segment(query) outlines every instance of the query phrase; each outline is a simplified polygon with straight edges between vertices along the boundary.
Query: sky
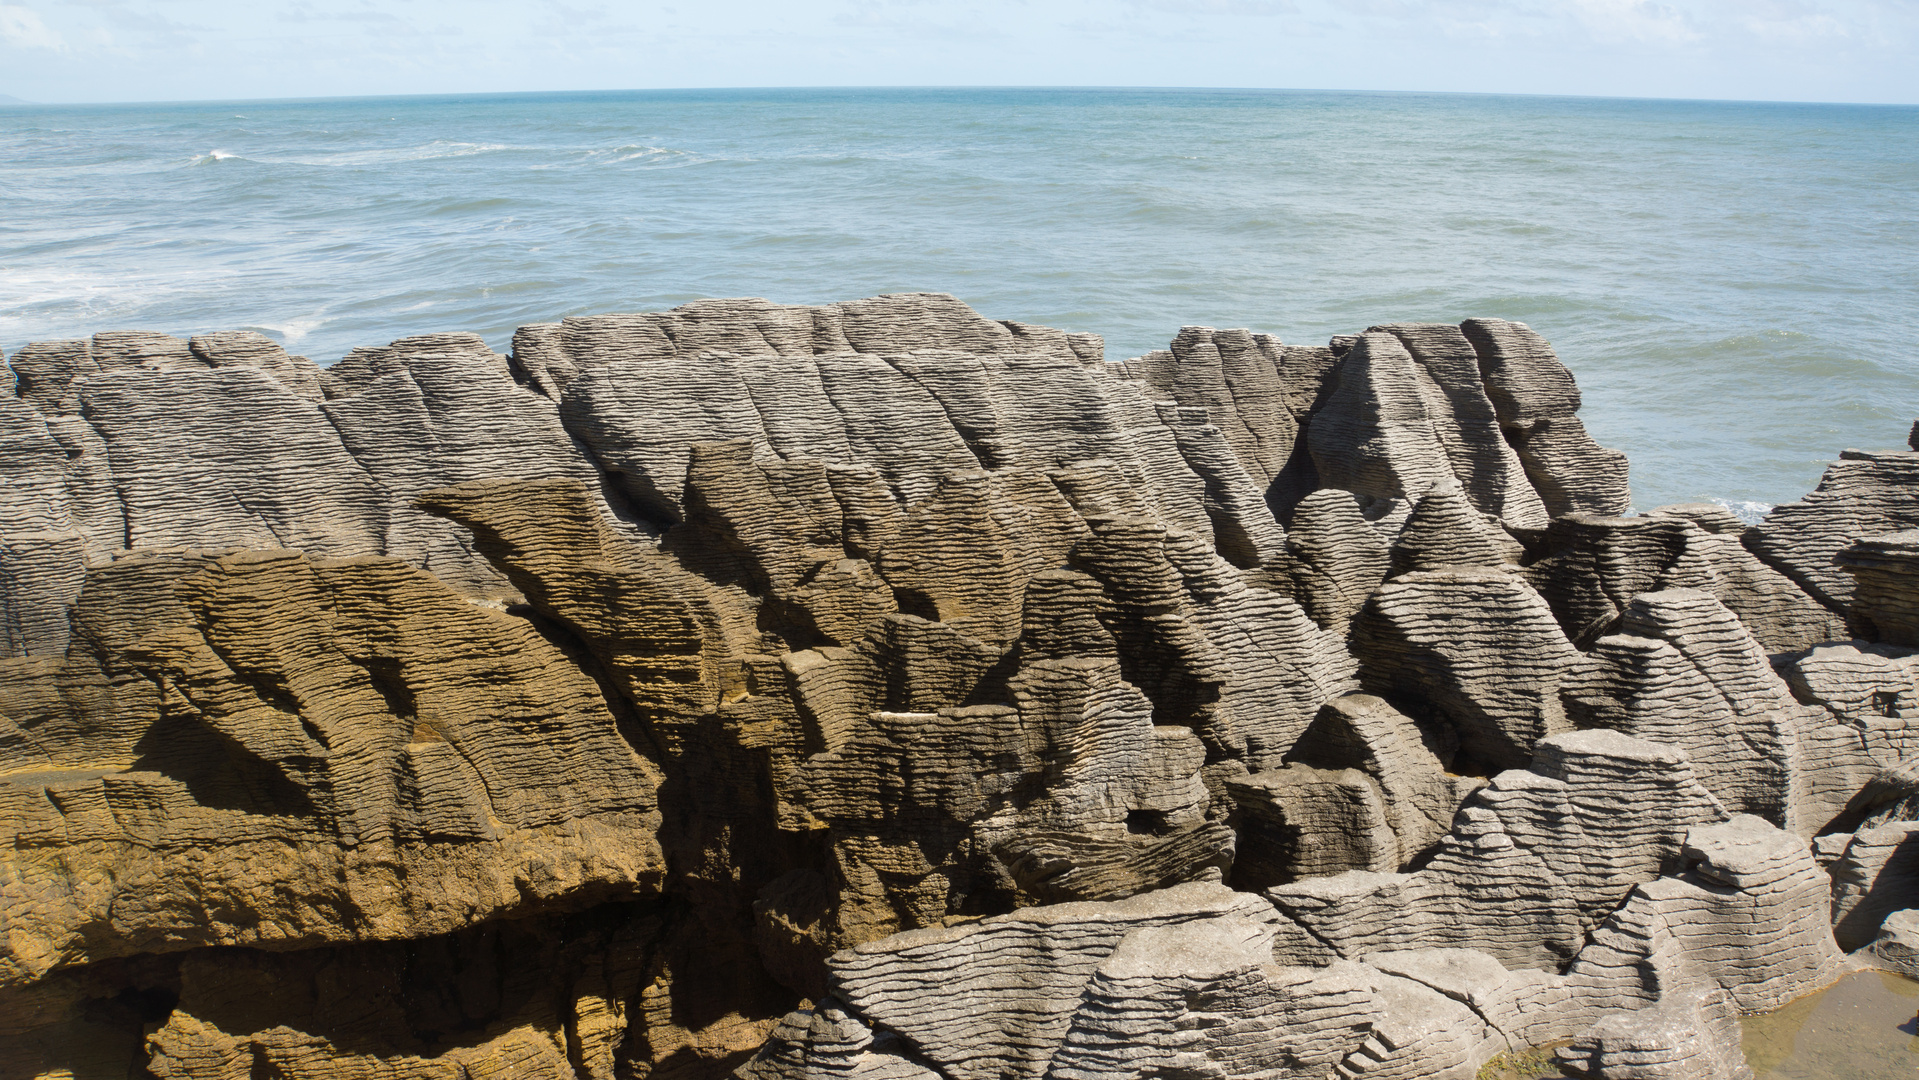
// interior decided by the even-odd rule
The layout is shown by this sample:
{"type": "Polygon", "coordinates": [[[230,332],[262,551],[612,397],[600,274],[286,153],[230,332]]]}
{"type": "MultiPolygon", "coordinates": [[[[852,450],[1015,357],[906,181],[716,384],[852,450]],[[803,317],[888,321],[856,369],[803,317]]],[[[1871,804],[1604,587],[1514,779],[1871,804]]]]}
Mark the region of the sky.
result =
{"type": "Polygon", "coordinates": [[[105,102],[686,87],[1012,85],[1250,87],[1477,92],[1919,104],[1919,0],[1016,0],[673,0],[669,3],[557,0],[0,0],[0,94],[40,102],[105,102]]]}

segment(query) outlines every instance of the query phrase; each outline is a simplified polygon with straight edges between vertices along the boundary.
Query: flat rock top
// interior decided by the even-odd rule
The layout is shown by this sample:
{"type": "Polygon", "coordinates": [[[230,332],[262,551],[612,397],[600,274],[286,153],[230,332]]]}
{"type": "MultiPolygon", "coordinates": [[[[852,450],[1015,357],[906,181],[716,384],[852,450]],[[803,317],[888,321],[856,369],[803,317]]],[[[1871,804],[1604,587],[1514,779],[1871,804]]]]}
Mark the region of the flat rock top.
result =
{"type": "Polygon", "coordinates": [[[1175,926],[1149,927],[1130,932],[1100,968],[1101,973],[1114,978],[1164,979],[1182,977],[1211,980],[1271,962],[1270,950],[1262,948],[1262,927],[1243,918],[1228,917],[1175,926]]]}
{"type": "Polygon", "coordinates": [[[1650,764],[1673,765],[1686,760],[1684,754],[1669,746],[1632,737],[1611,729],[1597,728],[1549,736],[1541,739],[1536,746],[1536,753],[1554,752],[1566,756],[1596,756],[1650,764]]]}
{"type": "Polygon", "coordinates": [[[1475,949],[1437,948],[1370,953],[1362,959],[1382,972],[1419,982],[1456,1000],[1470,1004],[1507,982],[1510,976],[1506,968],[1493,956],[1475,949]]]}

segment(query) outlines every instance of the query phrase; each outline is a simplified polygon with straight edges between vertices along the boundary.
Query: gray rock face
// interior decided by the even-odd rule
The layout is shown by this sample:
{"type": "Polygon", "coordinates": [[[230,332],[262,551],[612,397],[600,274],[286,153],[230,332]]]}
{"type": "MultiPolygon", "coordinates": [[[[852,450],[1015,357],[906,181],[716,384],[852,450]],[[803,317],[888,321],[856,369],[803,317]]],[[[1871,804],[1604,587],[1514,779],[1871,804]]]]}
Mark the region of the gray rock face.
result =
{"type": "Polygon", "coordinates": [[[1323,628],[1343,637],[1369,597],[1387,577],[1392,562],[1392,546],[1363,516],[1358,495],[1334,487],[1317,490],[1296,503],[1287,537],[1287,552],[1282,564],[1287,589],[1323,628]]]}
{"type": "Polygon", "coordinates": [[[1275,967],[1269,944],[1238,919],[1217,919],[1190,925],[1140,928],[1129,933],[1093,973],[1063,1040],[1045,1071],[1050,1078],[1093,1078],[1123,1075],[1162,1077],[1313,1077],[1339,1062],[1356,1037],[1377,1022],[1375,1010],[1390,1007],[1352,964],[1322,970],[1275,967]]]}
{"type": "Polygon", "coordinates": [[[1815,599],[1837,613],[1844,614],[1852,602],[1854,581],[1834,560],[1841,550],[1868,538],[1919,528],[1919,506],[1912,501],[1913,485],[1919,481],[1919,450],[1883,453],[1848,450],[1823,475],[1817,488],[1799,501],[1778,506],[1744,538],[1747,545],[1757,556],[1790,578],[1815,599]]]}
{"type": "Polygon", "coordinates": [[[1263,488],[1271,483],[1287,465],[1299,433],[1299,403],[1288,400],[1289,362],[1280,343],[1268,335],[1195,326],[1182,328],[1168,349],[1127,363],[1124,370],[1152,387],[1155,394],[1184,406],[1205,408],[1246,471],[1263,488]]]}
{"type": "Polygon", "coordinates": [[[1447,324],[1390,324],[1369,329],[1393,334],[1414,360],[1421,396],[1468,504],[1478,511],[1522,529],[1545,528],[1549,518],[1539,493],[1527,480],[1522,463],[1503,435],[1497,409],[1488,395],[1488,381],[1480,357],[1460,327],[1447,324]]]}
{"type": "Polygon", "coordinates": [[[127,546],[134,548],[194,546],[289,547],[327,557],[378,554],[390,511],[384,493],[348,451],[319,405],[300,397],[257,369],[227,369],[205,372],[135,368],[88,377],[79,383],[80,409],[103,440],[125,511],[127,546]]]}
{"type": "Polygon", "coordinates": [[[1910,757],[1880,771],[1860,787],[1839,819],[1840,826],[1855,832],[1897,822],[1919,820],[1919,757],[1910,757]]]}
{"type": "Polygon", "coordinates": [[[1623,514],[1630,505],[1625,455],[1597,446],[1575,415],[1582,401],[1570,372],[1562,365],[1548,343],[1524,324],[1493,319],[1468,319],[1460,327],[1478,355],[1481,372],[1500,424],[1550,514],[1587,513],[1605,515],[1623,514]]]}
{"type": "Polygon", "coordinates": [[[911,293],[808,308],[732,299],[522,327],[506,357],[470,333],[433,333],[357,350],[325,370],[257,335],[117,332],[17,349],[0,428],[0,1037],[23,1075],[528,1076],[909,1080],[1474,1077],[1495,1054],[1571,1039],[1564,1063],[1600,1076],[1740,1076],[1729,1011],[1773,1008],[1832,979],[1849,948],[1902,963],[1919,805],[1919,647],[1909,570],[1919,454],[1848,455],[1816,493],[1750,532],[1717,506],[1674,506],[1629,519],[1625,461],[1585,434],[1572,375],[1521,323],[1382,324],[1311,347],[1240,329],[1182,328],[1167,350],[1108,363],[1099,336],[986,318],[948,295],[911,293]]]}
{"type": "Polygon", "coordinates": [[[1391,872],[1403,869],[1445,835],[1460,804],[1478,782],[1448,774],[1433,745],[1435,739],[1380,698],[1355,693],[1329,702],[1287,755],[1286,766],[1226,780],[1240,813],[1234,883],[1243,888],[1262,888],[1292,880],[1356,870],[1391,872]]]}
{"type": "Polygon", "coordinates": [[[1618,632],[1595,641],[1585,664],[1565,683],[1562,693],[1570,714],[1582,726],[1607,727],[1686,749],[1704,781],[1730,810],[1758,815],[1810,837],[1840,816],[1846,798],[1877,771],[1879,764],[1856,725],[1832,723],[1827,713],[1794,702],[1786,685],[1770,668],[1764,651],[1735,616],[1704,591],[1679,589],[1639,594],[1616,621],[1618,632]]]}
{"type": "Polygon", "coordinates": [[[1739,1051],[1737,1015],[1819,988],[1847,969],[1825,928],[1822,877],[1802,844],[1764,821],[1741,817],[1688,831],[1681,876],[1653,878],[1597,926],[1565,970],[1510,968],[1490,954],[1466,948],[1392,949],[1286,967],[1311,939],[1275,913],[1221,901],[1236,894],[1192,884],[1156,895],[1184,902],[1190,914],[1174,922],[1137,902],[1044,908],[938,933],[905,934],[874,942],[833,960],[843,982],[825,1004],[793,1015],[741,1076],[826,1076],[893,1063],[872,1032],[898,1032],[941,1075],[1322,1077],[1473,1078],[1497,1054],[1543,1043],[1567,1042],[1558,1063],[1587,1077],[1750,1077],[1739,1051]]]}
{"type": "Polygon", "coordinates": [[[1835,558],[1840,568],[1855,579],[1850,617],[1860,636],[1870,640],[1903,647],[1919,646],[1919,529],[1865,538],[1840,551],[1835,558]]]}
{"type": "Polygon", "coordinates": [[[1830,882],[1799,838],[1748,815],[1739,815],[1724,824],[1691,829],[1682,852],[1685,872],[1641,885],[1631,903],[1644,902],[1656,908],[1701,972],[1727,991],[1742,1013],[1769,1011],[1837,979],[1846,969],[1825,918],[1830,882]]]}
{"type": "Polygon", "coordinates": [[[1849,728],[1848,737],[1861,745],[1874,763],[1889,767],[1919,752],[1919,685],[1914,685],[1916,659],[1911,650],[1852,641],[1821,646],[1791,657],[1780,667],[1796,700],[1825,709],[1830,721],[1826,729],[1849,728]]]}
{"type": "Polygon", "coordinates": [[[66,608],[78,598],[90,554],[119,547],[125,524],[96,514],[99,490],[96,467],[101,453],[97,445],[69,451],[67,441],[80,438],[73,425],[48,420],[20,399],[0,399],[0,475],[4,476],[5,503],[0,503],[0,655],[61,655],[70,641],[66,608]]]}
{"type": "Polygon", "coordinates": [[[1423,868],[1404,874],[1352,872],[1275,887],[1266,896],[1341,956],[1428,946],[1479,949],[1512,966],[1548,968],[1576,954],[1587,930],[1623,900],[1636,884],[1677,868],[1684,835],[1695,825],[1725,820],[1720,804],[1695,780],[1682,752],[1600,729],[1542,739],[1530,771],[1508,770],[1469,798],[1436,853],[1423,868]],[[1614,812],[1621,804],[1636,807],[1631,815],[1614,812]]]}
{"type": "MultiPolygon", "coordinates": [[[[1166,952],[1180,958],[1195,979],[1220,978],[1269,953],[1277,914],[1255,896],[1196,883],[1110,904],[1072,904],[1034,909],[949,929],[915,931],[838,954],[829,965],[829,992],[859,1014],[902,1035],[950,1077],[1043,1076],[1056,1049],[1065,1042],[1084,1003],[1096,1001],[1100,990],[1090,985],[1130,935],[1145,930],[1214,922],[1203,935],[1148,938],[1105,969],[1107,986],[1138,972],[1140,964],[1166,952]]],[[[1354,993],[1351,1012],[1359,1012],[1367,1003],[1354,993]]]]}
{"type": "Polygon", "coordinates": [[[1723,991],[1700,988],[1663,998],[1660,1004],[1604,1018],[1555,1056],[1560,1065],[1575,1075],[1610,1080],[1749,1080],[1754,1075],[1744,1060],[1739,1041],[1738,1015],[1723,991]]]}
{"type": "Polygon", "coordinates": [[[1547,604],[1522,578],[1495,568],[1467,568],[1406,573],[1375,591],[1353,629],[1353,648],[1362,661],[1362,680],[1369,691],[1388,697],[1401,696],[1422,700],[1444,716],[1458,734],[1461,756],[1478,769],[1493,772],[1525,765],[1539,739],[1571,730],[1560,696],[1560,685],[1579,663],[1579,655],[1557,625],[1547,604]]]}
{"type": "Polygon", "coordinates": [[[1183,406],[1208,408],[1250,476],[1266,486],[1269,503],[1288,522],[1302,499],[1321,487],[1349,490],[1383,513],[1393,501],[1420,498],[1437,483],[1456,483],[1472,508],[1522,529],[1544,529],[1550,514],[1578,510],[1617,514],[1626,508],[1624,456],[1596,447],[1578,424],[1578,389],[1546,344],[1522,324],[1476,319],[1466,324],[1386,324],[1334,341],[1331,349],[1286,346],[1264,334],[1185,327],[1170,349],[1113,365],[1120,374],[1183,406]],[[1603,476],[1577,480],[1590,465],[1603,476]],[[1523,463],[1529,439],[1533,461],[1523,463]]]}
{"type": "Polygon", "coordinates": [[[1415,499],[1455,476],[1420,389],[1416,365],[1410,353],[1391,334],[1373,333],[1362,335],[1341,360],[1335,372],[1338,387],[1316,415],[1308,438],[1318,475],[1323,485],[1353,492],[1367,509],[1415,499]]]}
{"type": "Polygon", "coordinates": [[[1683,518],[1698,528],[1685,536],[1688,550],[1700,553],[1708,567],[1707,588],[1740,618],[1769,653],[1796,651],[1824,642],[1846,639],[1845,620],[1827,609],[1794,582],[1753,555],[1741,542],[1749,528],[1728,510],[1716,504],[1680,504],[1652,509],[1650,516],[1683,518]]]}
{"type": "Polygon", "coordinates": [[[1623,611],[1637,594],[1683,588],[1708,592],[1736,614],[1768,653],[1791,651],[1847,637],[1844,621],[1748,552],[1737,541],[1745,527],[1721,507],[1709,505],[1661,507],[1632,519],[1574,513],[1555,519],[1545,539],[1550,554],[1527,567],[1526,576],[1547,599],[1570,638],[1584,650],[1603,634],[1614,632],[1623,611]]]}
{"type": "Polygon", "coordinates": [[[1903,909],[1887,915],[1880,925],[1879,933],[1867,950],[1874,964],[1913,978],[1919,978],[1919,909],[1903,909]]]}
{"type": "Polygon", "coordinates": [[[1832,881],[1832,918],[1838,947],[1850,951],[1871,945],[1888,915],[1906,908],[1919,888],[1919,821],[1900,821],[1861,830],[1853,835],[1830,870],[1832,881]]]}

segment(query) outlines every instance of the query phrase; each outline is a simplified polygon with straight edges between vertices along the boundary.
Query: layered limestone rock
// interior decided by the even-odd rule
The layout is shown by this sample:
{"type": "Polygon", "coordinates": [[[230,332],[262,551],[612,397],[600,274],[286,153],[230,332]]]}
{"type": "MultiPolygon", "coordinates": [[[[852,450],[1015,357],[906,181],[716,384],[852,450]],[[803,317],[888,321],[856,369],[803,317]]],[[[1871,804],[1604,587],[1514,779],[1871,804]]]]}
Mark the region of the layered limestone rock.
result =
{"type": "Polygon", "coordinates": [[[1755,814],[1809,836],[1837,819],[1850,797],[1881,767],[1858,727],[1796,702],[1744,625],[1711,595],[1698,590],[1676,589],[1638,594],[1616,620],[1617,632],[1597,639],[1582,666],[1563,684],[1562,697],[1573,720],[1582,726],[1610,728],[1684,749],[1694,762],[1703,782],[1732,811],[1755,814]]]}
{"type": "Polygon", "coordinates": [[[1912,650],[1855,641],[1829,643],[1785,658],[1779,668],[1796,700],[1824,709],[1833,726],[1851,728],[1875,762],[1890,767],[1919,753],[1919,681],[1919,655],[1912,650]]]}
{"type": "Polygon", "coordinates": [[[1418,701],[1442,717],[1457,734],[1461,757],[1478,771],[1493,772],[1525,766],[1540,739],[1571,730],[1559,686],[1580,664],[1580,654],[1565,637],[1544,600],[1518,576],[1495,568],[1461,568],[1406,573],[1378,588],[1353,628],[1353,647],[1362,662],[1361,678],[1369,692],[1418,701]]]}
{"type": "Polygon", "coordinates": [[[1337,1063],[1379,1007],[1385,1007],[1359,972],[1345,966],[1322,971],[1274,966],[1266,942],[1224,919],[1193,926],[1143,928],[1129,933],[1093,973],[1059,1049],[1045,1070],[1048,1077],[1103,1077],[1112,1075],[1246,1077],[1310,1077],[1337,1063]]]}
{"type": "Polygon", "coordinates": [[[46,674],[60,690],[0,698],[13,736],[1,798],[14,840],[0,892],[9,925],[0,979],[14,986],[73,963],[212,945],[295,946],[432,936],[541,903],[657,892],[663,880],[657,768],[626,742],[597,685],[524,621],[470,604],[426,573],[385,557],[314,561],[295,551],[131,555],[92,575],[82,628],[102,634],[46,674]]]}
{"type": "Polygon", "coordinates": [[[1287,384],[1302,381],[1289,370],[1298,366],[1274,337],[1242,330],[1217,330],[1207,327],[1183,327],[1168,349],[1128,363],[1129,372],[1152,387],[1155,393],[1184,406],[1204,408],[1252,479],[1264,489],[1282,472],[1291,457],[1300,426],[1295,403],[1288,401],[1287,384]]]}
{"type": "Polygon", "coordinates": [[[1841,828],[1851,832],[1901,821],[1919,820],[1919,758],[1909,758],[1881,771],[1864,784],[1850,801],[1834,828],[1820,837],[1837,836],[1841,828]]]}
{"type": "Polygon", "coordinates": [[[1777,506],[1745,538],[1746,545],[1760,558],[1784,574],[1833,612],[1844,615],[1853,601],[1854,581],[1835,560],[1840,551],[1868,538],[1919,528],[1919,504],[1915,504],[1911,494],[1919,480],[1919,450],[1876,452],[1847,450],[1826,471],[1815,490],[1797,502],[1777,506]]]}
{"type": "Polygon", "coordinates": [[[1073,547],[1069,562],[1105,586],[1106,623],[1116,642],[1125,676],[1153,700],[1158,721],[1194,728],[1214,759],[1234,758],[1254,769],[1278,764],[1327,700],[1354,689],[1354,661],[1338,637],[1317,627],[1298,604],[1279,593],[1251,584],[1191,535],[1169,532],[1149,519],[1093,516],[1086,521],[1093,534],[1073,547]]]}
{"type": "Polygon", "coordinates": [[[1275,887],[1265,895],[1338,955],[1357,958],[1371,952],[1432,946],[1479,949],[1512,966],[1544,968],[1565,962],[1577,953],[1586,933],[1642,882],[1678,868],[1684,837],[1694,826],[1726,819],[1719,802],[1696,780],[1683,752],[1602,729],[1541,739],[1530,771],[1504,771],[1468,799],[1438,850],[1421,869],[1388,875],[1360,870],[1275,887]]]}
{"type": "Polygon", "coordinates": [[[1879,934],[1867,950],[1874,965],[1905,975],[1909,978],[1919,978],[1919,909],[1902,909],[1887,916],[1881,923],[1879,934]]]}
{"type": "Polygon", "coordinates": [[[1682,518],[1697,527],[1686,534],[1686,549],[1702,556],[1708,570],[1705,587],[1738,616],[1769,653],[1795,651],[1846,637],[1845,620],[1826,608],[1793,581],[1752,554],[1742,543],[1750,528],[1723,506],[1709,503],[1668,505],[1650,511],[1649,516],[1682,518]]]}
{"type": "Polygon", "coordinates": [[[1381,332],[1361,335],[1342,358],[1336,370],[1337,388],[1314,418],[1308,441],[1322,485],[1359,495],[1363,510],[1373,517],[1385,516],[1444,482],[1456,479],[1419,385],[1418,366],[1396,337],[1381,332]]]}
{"type": "Polygon", "coordinates": [[[1751,1080],[1754,1074],[1746,1064],[1740,1046],[1738,1015],[1723,991],[1699,988],[1666,996],[1658,1004],[1634,1011],[1607,1016],[1554,1056],[1571,1075],[1609,1080],[1751,1080]]]}
{"type": "Polygon", "coordinates": [[[1907,530],[1897,533],[1865,538],[1842,550],[1834,557],[1839,567],[1855,580],[1850,611],[1851,620],[1860,637],[1901,647],[1919,646],[1919,530],[1907,530]]]}
{"type": "Polygon", "coordinates": [[[1486,391],[1495,408],[1498,422],[1549,513],[1556,516],[1572,513],[1618,515],[1630,506],[1625,455],[1596,445],[1575,414],[1582,399],[1571,374],[1559,361],[1551,346],[1526,324],[1494,319],[1467,319],[1460,327],[1476,352],[1486,391]]]}
{"type": "Polygon", "coordinates": [[[1481,781],[1447,773],[1440,753],[1451,749],[1380,698],[1355,693],[1329,702],[1287,755],[1286,766],[1226,780],[1238,808],[1238,847],[1233,880],[1238,887],[1258,889],[1296,879],[1359,870],[1390,872],[1404,869],[1447,833],[1459,804],[1481,781]]]}
{"type": "Polygon", "coordinates": [[[943,931],[915,931],[870,943],[833,959],[835,986],[822,1001],[789,1017],[741,1076],[798,1080],[853,1074],[1065,1077],[1192,1076],[1324,1077],[1472,1080],[1494,1056],[1541,1044],[1564,1044],[1558,1062],[1578,1076],[1750,1078],[1738,1048],[1738,1010],[1818,989],[1847,969],[1825,930],[1817,871],[1804,847],[1768,824],[1745,817],[1691,830],[1684,847],[1690,870],[1645,885],[1596,929],[1565,970],[1510,969],[1487,952],[1461,948],[1394,949],[1288,967],[1309,937],[1274,913],[1216,886],[1187,885],[1153,895],[1184,904],[1182,918],[1138,900],[1035,908],[943,931]],[[1757,914],[1761,928],[1750,940],[1741,930],[1757,914]]]}
{"type": "Polygon", "coordinates": [[[1833,882],[1831,912],[1838,947],[1850,951],[1872,944],[1889,914],[1908,908],[1912,897],[1919,888],[1919,821],[1898,821],[1839,837],[1843,842],[1840,855],[1829,870],[1833,882]]]}
{"type": "Polygon", "coordinates": [[[1393,547],[1363,516],[1358,495],[1337,488],[1324,488],[1302,498],[1293,508],[1285,555],[1280,564],[1286,587],[1323,629],[1343,637],[1371,595],[1387,577],[1392,565],[1393,547]]]}
{"type": "Polygon", "coordinates": [[[1528,481],[1522,464],[1502,431],[1499,413],[1488,392],[1490,386],[1482,357],[1460,327],[1447,324],[1389,324],[1370,328],[1368,333],[1382,331],[1395,337],[1414,361],[1416,380],[1426,412],[1467,502],[1476,510],[1520,529],[1545,528],[1549,518],[1539,492],[1528,481]]]}
{"type": "Polygon", "coordinates": [[[1728,1009],[1770,1009],[1831,979],[1843,948],[1898,952],[1919,803],[1919,682],[1906,563],[1919,495],[1907,454],[1848,455],[1816,493],[1749,532],[1716,505],[1666,507],[1630,519],[1624,459],[1587,436],[1572,375],[1522,323],[1388,324],[1306,347],[1247,330],[1184,327],[1167,350],[1107,363],[1099,336],[986,318],[948,295],[907,293],[809,308],[735,299],[522,327],[506,357],[472,334],[436,333],[357,350],[325,370],[256,334],[109,333],[15,350],[0,419],[0,1034],[0,1078],[70,1076],[763,1078],[1460,1077],[1507,1051],[1574,1039],[1563,1063],[1596,1075],[1742,1075],[1723,1034],[1728,1009]]]}
{"type": "MultiPolygon", "coordinates": [[[[1055,1051],[1065,1040],[1097,974],[1129,935],[1144,929],[1217,921],[1229,923],[1209,936],[1208,946],[1221,949],[1220,936],[1239,939],[1235,954],[1256,959],[1262,949],[1269,954],[1278,914],[1257,897],[1212,884],[1191,884],[1109,904],[1069,904],[1037,908],[951,928],[914,931],[840,953],[830,964],[829,994],[862,1016],[899,1034],[943,1075],[957,1077],[1044,1076],[1055,1051]]],[[[1355,994],[1349,1011],[1371,1011],[1355,994]]]]}
{"type": "Polygon", "coordinates": [[[1189,728],[1152,725],[1151,702],[1120,678],[1117,661],[1077,658],[1025,666],[1009,687],[1015,707],[977,706],[922,713],[876,712],[837,749],[810,758],[796,779],[799,801],[809,814],[827,823],[843,875],[884,883],[889,903],[872,912],[846,895],[837,912],[843,935],[852,940],[873,936],[867,922],[888,927],[937,925],[965,895],[1003,890],[1008,874],[1021,893],[1048,900],[1117,898],[1223,871],[1231,864],[1233,833],[1209,817],[1210,796],[1199,775],[1205,750],[1189,728]]]}
{"type": "Polygon", "coordinates": [[[1696,828],[1688,832],[1681,855],[1686,869],[1676,876],[1662,877],[1638,887],[1625,908],[1646,907],[1657,911],[1690,961],[1700,973],[1724,990],[1741,1013],[1767,1012],[1836,980],[1848,969],[1829,929],[1828,906],[1832,880],[1819,868],[1807,847],[1793,835],[1749,815],[1740,815],[1723,824],[1696,828]]]}
{"type": "Polygon", "coordinates": [[[1603,634],[1614,632],[1622,612],[1639,593],[1685,588],[1709,592],[1734,613],[1769,653],[1788,652],[1847,637],[1844,620],[1827,610],[1788,579],[1746,551],[1737,540],[1746,527],[1720,506],[1669,505],[1633,519],[1574,513],[1555,519],[1545,538],[1546,555],[1530,565],[1525,574],[1548,601],[1569,637],[1584,650],[1603,634]]]}

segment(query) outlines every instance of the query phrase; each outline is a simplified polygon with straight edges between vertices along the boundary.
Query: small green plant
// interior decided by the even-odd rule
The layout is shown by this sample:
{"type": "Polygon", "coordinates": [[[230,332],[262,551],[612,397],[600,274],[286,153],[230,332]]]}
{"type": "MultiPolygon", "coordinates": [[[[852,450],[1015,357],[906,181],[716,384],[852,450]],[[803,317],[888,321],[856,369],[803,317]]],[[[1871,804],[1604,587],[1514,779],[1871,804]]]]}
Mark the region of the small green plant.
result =
{"type": "Polygon", "coordinates": [[[1481,1067],[1476,1080],[1556,1080],[1566,1075],[1553,1060],[1554,1051],[1567,1043],[1557,1042],[1498,1055],[1481,1067]]]}

